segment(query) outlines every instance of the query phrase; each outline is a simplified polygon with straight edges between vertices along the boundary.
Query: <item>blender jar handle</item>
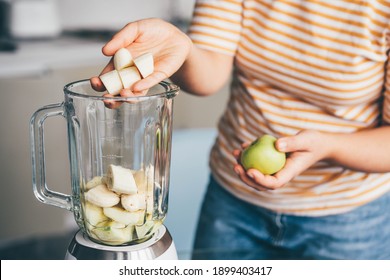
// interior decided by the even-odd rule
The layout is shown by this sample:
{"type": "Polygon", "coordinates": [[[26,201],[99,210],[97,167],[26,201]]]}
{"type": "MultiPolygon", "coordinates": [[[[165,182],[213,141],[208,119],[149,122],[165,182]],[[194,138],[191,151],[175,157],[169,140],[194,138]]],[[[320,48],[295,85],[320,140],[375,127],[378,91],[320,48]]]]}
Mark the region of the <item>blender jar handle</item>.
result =
{"type": "Polygon", "coordinates": [[[30,123],[31,154],[32,164],[32,180],[34,193],[37,199],[43,203],[67,209],[68,210],[72,210],[72,196],[56,192],[49,189],[46,184],[44,138],[44,123],[46,118],[60,115],[64,117],[64,103],[59,103],[42,107],[35,112],[31,118],[30,123]]]}

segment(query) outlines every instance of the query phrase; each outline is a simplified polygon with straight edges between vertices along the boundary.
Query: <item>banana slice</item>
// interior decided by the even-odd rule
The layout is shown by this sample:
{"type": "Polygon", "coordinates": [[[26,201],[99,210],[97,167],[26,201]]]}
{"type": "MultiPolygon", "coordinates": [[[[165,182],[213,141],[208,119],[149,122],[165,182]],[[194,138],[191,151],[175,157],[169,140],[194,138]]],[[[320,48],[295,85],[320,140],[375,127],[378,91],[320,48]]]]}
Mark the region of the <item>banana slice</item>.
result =
{"type": "Polygon", "coordinates": [[[120,197],[115,193],[107,189],[108,188],[104,185],[99,185],[86,192],[85,195],[85,199],[89,202],[97,206],[104,207],[111,207],[119,203],[120,201],[120,197]]]}
{"type": "Polygon", "coordinates": [[[99,185],[104,184],[105,184],[104,179],[104,177],[100,176],[95,176],[95,177],[91,179],[91,180],[86,183],[85,188],[87,190],[89,190],[99,185]]]}
{"type": "MultiPolygon", "coordinates": [[[[154,194],[155,189],[161,189],[160,185],[156,182],[152,182],[152,185],[148,187],[146,194],[145,192],[146,198],[146,210],[147,214],[153,214],[154,210],[158,208],[158,207],[159,206],[155,205],[154,194]]],[[[157,201],[156,203],[158,203],[157,201]]]]}
{"type": "MultiPolygon", "coordinates": [[[[146,221],[145,224],[144,224],[140,226],[135,226],[135,229],[137,236],[138,239],[141,239],[145,237],[153,232],[154,232],[154,227],[156,223],[156,221],[146,221]]],[[[161,226],[161,223],[160,224],[161,226]]]]}
{"type": "Polygon", "coordinates": [[[138,192],[146,192],[147,186],[148,181],[145,173],[143,169],[139,169],[141,170],[133,171],[133,176],[135,180],[137,186],[138,192]]]}
{"type": "Polygon", "coordinates": [[[142,79],[139,72],[136,67],[132,66],[134,67],[123,68],[125,69],[118,70],[119,75],[121,79],[122,84],[124,89],[130,89],[133,85],[136,82],[142,79]]]}
{"type": "Polygon", "coordinates": [[[120,78],[119,74],[117,70],[113,70],[104,74],[103,74],[99,77],[102,82],[104,85],[108,93],[114,95],[118,95],[123,88],[122,82],[120,78]]]}
{"type": "Polygon", "coordinates": [[[152,214],[154,211],[154,203],[153,194],[154,193],[150,192],[146,195],[146,210],[147,214],[152,214]]]}
{"type": "Polygon", "coordinates": [[[152,191],[154,182],[154,168],[155,167],[151,166],[150,167],[146,169],[147,170],[142,169],[135,171],[133,171],[133,175],[138,188],[138,193],[147,193],[148,191],[152,191]]]}
{"type": "Polygon", "coordinates": [[[134,226],[126,226],[122,224],[118,223],[114,221],[110,221],[104,223],[93,229],[91,231],[97,238],[99,240],[106,244],[113,245],[119,245],[127,243],[133,240],[133,236],[134,226]]]}
{"type": "Polygon", "coordinates": [[[106,179],[108,188],[113,191],[120,194],[136,194],[138,189],[131,170],[123,167],[122,166],[110,165],[107,173],[107,177],[106,179]]]}
{"type": "Polygon", "coordinates": [[[141,74],[142,78],[145,78],[154,72],[154,62],[152,53],[148,53],[150,52],[146,53],[145,53],[139,56],[134,59],[134,63],[138,70],[141,74]]]}
{"type": "Polygon", "coordinates": [[[91,203],[87,202],[85,205],[85,211],[84,209],[85,218],[86,222],[91,225],[94,226],[95,226],[98,224],[108,220],[108,217],[105,216],[103,212],[103,208],[97,206],[91,203]]]}
{"type": "Polygon", "coordinates": [[[107,221],[104,221],[100,223],[99,223],[94,227],[97,228],[105,228],[110,227],[120,229],[126,228],[128,226],[124,224],[116,221],[110,220],[107,221]]]}
{"type": "Polygon", "coordinates": [[[116,206],[114,207],[104,208],[103,211],[104,215],[117,222],[127,225],[138,225],[143,223],[145,211],[140,210],[140,211],[133,212],[129,212],[120,207],[116,206]]]}
{"type": "Polygon", "coordinates": [[[130,51],[125,48],[120,48],[115,54],[113,60],[115,69],[119,71],[120,70],[130,66],[134,65],[133,58],[130,52],[130,51]]]}
{"type": "Polygon", "coordinates": [[[121,204],[124,209],[128,211],[133,212],[144,209],[146,209],[146,198],[145,194],[141,194],[143,193],[139,194],[127,195],[122,195],[121,198],[121,204]]]}
{"type": "MultiPolygon", "coordinates": [[[[143,196],[138,198],[142,200],[142,202],[140,205],[141,209],[147,209],[147,213],[149,214],[153,213],[154,202],[153,198],[154,186],[154,167],[152,166],[145,170],[141,169],[136,171],[133,171],[133,175],[138,188],[138,195],[143,196]],[[145,201],[146,203],[145,207],[144,205],[145,201]]],[[[122,196],[121,199],[122,206],[129,211],[133,211],[133,207],[137,205],[137,202],[132,203],[132,199],[122,196]]]]}

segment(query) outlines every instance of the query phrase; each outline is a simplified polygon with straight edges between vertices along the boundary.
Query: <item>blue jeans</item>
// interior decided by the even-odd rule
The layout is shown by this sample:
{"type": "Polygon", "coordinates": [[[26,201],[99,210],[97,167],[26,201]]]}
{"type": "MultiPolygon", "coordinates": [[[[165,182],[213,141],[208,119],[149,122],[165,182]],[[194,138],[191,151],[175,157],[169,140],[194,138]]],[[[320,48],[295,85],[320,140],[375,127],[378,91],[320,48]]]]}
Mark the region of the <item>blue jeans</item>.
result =
{"type": "Polygon", "coordinates": [[[192,259],[216,259],[220,260],[229,259],[295,259],[315,259],[319,260],[328,259],[390,259],[390,192],[375,200],[348,213],[318,217],[295,216],[277,213],[245,202],[234,196],[224,189],[211,177],[207,192],[204,199],[198,223],[192,259]]]}

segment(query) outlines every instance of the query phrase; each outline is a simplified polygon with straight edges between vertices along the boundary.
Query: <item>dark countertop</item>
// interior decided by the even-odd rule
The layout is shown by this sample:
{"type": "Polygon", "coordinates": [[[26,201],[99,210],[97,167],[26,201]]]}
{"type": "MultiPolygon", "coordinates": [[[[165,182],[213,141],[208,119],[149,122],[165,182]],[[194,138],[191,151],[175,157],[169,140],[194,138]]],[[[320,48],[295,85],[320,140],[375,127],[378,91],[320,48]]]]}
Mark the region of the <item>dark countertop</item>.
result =
{"type": "Polygon", "coordinates": [[[7,244],[3,244],[0,248],[0,259],[3,260],[60,260],[64,259],[67,248],[69,244],[75,233],[76,232],[68,232],[63,234],[33,237],[10,242],[7,244]]]}

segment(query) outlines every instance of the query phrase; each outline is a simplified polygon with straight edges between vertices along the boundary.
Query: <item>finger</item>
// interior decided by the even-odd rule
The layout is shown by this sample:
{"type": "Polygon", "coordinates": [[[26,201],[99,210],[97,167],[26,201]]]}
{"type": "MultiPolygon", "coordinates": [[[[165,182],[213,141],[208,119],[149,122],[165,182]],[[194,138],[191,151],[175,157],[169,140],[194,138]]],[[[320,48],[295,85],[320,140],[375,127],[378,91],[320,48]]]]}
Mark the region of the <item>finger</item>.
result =
{"type": "Polygon", "coordinates": [[[265,175],[260,173],[253,169],[249,169],[251,170],[248,170],[248,176],[257,184],[263,186],[264,188],[271,189],[275,189],[279,188],[284,185],[282,184],[281,184],[277,178],[271,175],[265,175]]]}
{"type": "Polygon", "coordinates": [[[308,145],[307,140],[306,138],[298,134],[298,135],[280,138],[276,141],[275,145],[276,149],[282,152],[290,152],[307,150],[308,145]]]}
{"type": "MultiPolygon", "coordinates": [[[[120,107],[122,102],[118,102],[111,99],[104,99],[103,101],[106,107],[110,109],[116,109],[120,107]]],[[[113,95],[109,94],[104,94],[103,97],[114,97],[113,95]]]]}
{"type": "MultiPolygon", "coordinates": [[[[94,90],[101,92],[105,91],[106,89],[100,78],[97,76],[95,76],[90,79],[90,81],[91,85],[94,90]]],[[[113,59],[111,58],[109,62],[103,69],[99,75],[99,76],[107,72],[114,70],[114,68],[113,59]]]]}
{"type": "Polygon", "coordinates": [[[145,96],[147,94],[148,90],[141,91],[139,92],[133,91],[127,88],[126,89],[122,89],[120,92],[120,96],[123,97],[130,97],[141,96],[145,96]]]}
{"type": "Polygon", "coordinates": [[[121,48],[129,46],[129,45],[135,41],[138,36],[139,29],[138,26],[138,22],[131,22],[125,26],[112,37],[112,38],[102,49],[103,54],[107,56],[111,56],[114,55],[117,50],[121,48]]]}
{"type": "Polygon", "coordinates": [[[282,187],[296,176],[296,170],[292,160],[287,160],[285,166],[278,172],[272,175],[264,175],[260,173],[253,169],[248,170],[248,176],[251,176],[255,182],[267,188],[272,189],[277,189],[282,187]]]}
{"type": "Polygon", "coordinates": [[[90,83],[92,88],[97,91],[100,92],[102,92],[106,90],[105,87],[99,77],[95,76],[95,77],[90,78],[90,83]]]}
{"type": "Polygon", "coordinates": [[[245,171],[241,165],[238,164],[234,166],[234,170],[241,180],[249,186],[253,188],[262,191],[266,191],[271,189],[267,188],[266,188],[260,185],[247,175],[246,171],[245,171]]]}
{"type": "Polygon", "coordinates": [[[133,97],[136,95],[129,89],[122,89],[120,92],[120,96],[123,97],[133,97]]]}
{"type": "Polygon", "coordinates": [[[248,147],[251,143],[252,142],[245,142],[241,144],[241,148],[244,149],[248,147]]]}
{"type": "Polygon", "coordinates": [[[169,74],[174,74],[172,73],[166,73],[163,71],[155,71],[150,75],[143,79],[142,79],[134,84],[133,87],[133,91],[138,92],[142,92],[152,87],[165,79],[167,79],[169,74]]]}
{"type": "MultiPolygon", "coordinates": [[[[120,92],[120,96],[123,97],[134,97],[136,96],[134,92],[133,92],[129,89],[122,89],[120,92]]],[[[126,103],[133,104],[137,103],[139,101],[135,99],[130,99],[126,101],[126,103]]]]}
{"type": "Polygon", "coordinates": [[[113,58],[111,58],[109,62],[103,69],[99,75],[101,75],[105,73],[109,72],[115,69],[113,61],[113,58]]]}
{"type": "MultiPolygon", "coordinates": [[[[123,97],[134,97],[137,95],[129,89],[122,89],[120,92],[120,96],[123,97]]],[[[130,99],[124,102],[131,104],[134,104],[140,102],[136,99],[130,99]]]]}
{"type": "Polygon", "coordinates": [[[240,159],[241,151],[241,150],[237,149],[233,151],[233,155],[237,161],[238,160],[240,159]]]}

